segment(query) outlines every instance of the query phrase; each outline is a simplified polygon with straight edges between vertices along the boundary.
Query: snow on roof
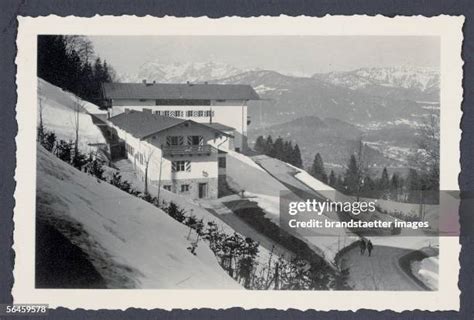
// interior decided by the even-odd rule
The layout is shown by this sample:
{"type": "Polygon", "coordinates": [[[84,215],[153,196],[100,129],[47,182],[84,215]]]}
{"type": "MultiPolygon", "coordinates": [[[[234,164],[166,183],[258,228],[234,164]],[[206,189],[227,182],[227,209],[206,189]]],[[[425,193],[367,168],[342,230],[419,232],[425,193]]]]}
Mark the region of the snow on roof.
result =
{"type": "Polygon", "coordinates": [[[209,99],[246,100],[259,100],[259,96],[250,85],[208,84],[181,84],[159,83],[103,83],[103,93],[105,99],[188,99],[192,100],[203,99],[209,99]]]}
{"type": "Polygon", "coordinates": [[[135,111],[130,111],[114,116],[108,120],[121,129],[140,139],[149,135],[163,130],[172,127],[185,121],[185,120],[177,118],[161,116],[155,114],[135,111]]]}
{"type": "MultiPolygon", "coordinates": [[[[185,122],[192,123],[196,125],[201,125],[213,131],[216,131],[223,135],[232,136],[219,129],[211,124],[198,123],[194,121],[171,117],[162,116],[148,112],[133,111],[132,111],[119,114],[109,119],[114,125],[136,137],[136,138],[143,139],[151,135],[168,129],[185,122]]],[[[232,129],[232,128],[216,123],[215,125],[232,129]]]]}
{"type": "Polygon", "coordinates": [[[205,124],[207,126],[217,130],[225,132],[230,131],[234,131],[235,129],[235,128],[228,126],[225,125],[220,123],[202,123],[205,124]]]}

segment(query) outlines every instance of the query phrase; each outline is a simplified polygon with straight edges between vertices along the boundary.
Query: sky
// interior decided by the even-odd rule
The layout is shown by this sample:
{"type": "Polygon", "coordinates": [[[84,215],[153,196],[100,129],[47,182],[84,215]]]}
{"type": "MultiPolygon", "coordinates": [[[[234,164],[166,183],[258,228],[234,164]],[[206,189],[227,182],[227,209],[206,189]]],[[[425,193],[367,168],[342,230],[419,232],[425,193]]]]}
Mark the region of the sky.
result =
{"type": "Polygon", "coordinates": [[[111,64],[119,74],[136,75],[140,66],[146,62],[155,61],[162,63],[189,62],[207,62],[211,61],[229,64],[241,69],[266,69],[294,75],[308,75],[336,71],[348,71],[364,67],[386,67],[409,66],[438,68],[440,59],[440,42],[438,37],[416,36],[90,36],[97,54],[111,64]]]}

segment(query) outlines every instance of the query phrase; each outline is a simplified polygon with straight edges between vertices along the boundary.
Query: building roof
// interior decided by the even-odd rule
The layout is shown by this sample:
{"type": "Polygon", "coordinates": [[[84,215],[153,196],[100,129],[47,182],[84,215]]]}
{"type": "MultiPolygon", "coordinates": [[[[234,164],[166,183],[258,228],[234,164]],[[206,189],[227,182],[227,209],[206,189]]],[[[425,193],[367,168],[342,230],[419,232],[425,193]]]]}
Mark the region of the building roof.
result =
{"type": "Polygon", "coordinates": [[[161,116],[154,114],[145,112],[133,111],[125,112],[110,118],[109,121],[121,129],[140,139],[149,135],[163,130],[172,127],[185,121],[185,120],[177,118],[161,116]]]}
{"type": "Polygon", "coordinates": [[[196,100],[200,99],[211,100],[260,100],[259,96],[250,85],[208,84],[180,84],[158,83],[103,83],[103,94],[105,99],[185,99],[196,100]]]}
{"type": "Polygon", "coordinates": [[[235,128],[228,126],[225,125],[220,123],[201,123],[207,126],[215,129],[221,131],[225,132],[230,131],[234,131],[235,129],[235,128]]]}
{"type": "MultiPolygon", "coordinates": [[[[186,122],[204,126],[211,130],[216,131],[226,136],[231,136],[223,131],[206,124],[198,123],[194,121],[171,117],[161,116],[147,112],[131,111],[130,112],[122,113],[109,119],[114,125],[127,132],[139,139],[143,139],[152,135],[186,122]]],[[[220,125],[225,127],[224,125],[220,125]]]]}

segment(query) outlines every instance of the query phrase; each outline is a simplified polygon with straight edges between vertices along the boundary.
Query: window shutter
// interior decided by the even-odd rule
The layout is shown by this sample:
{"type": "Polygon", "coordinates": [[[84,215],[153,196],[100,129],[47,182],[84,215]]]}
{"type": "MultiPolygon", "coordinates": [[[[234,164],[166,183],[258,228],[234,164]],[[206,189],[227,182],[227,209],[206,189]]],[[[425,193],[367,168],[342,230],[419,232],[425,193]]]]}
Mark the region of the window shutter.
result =
{"type": "Polygon", "coordinates": [[[184,140],[183,136],[178,136],[178,145],[183,145],[184,144],[184,140]]]}
{"type": "Polygon", "coordinates": [[[204,141],[203,136],[199,136],[199,144],[200,146],[204,145],[204,141]]]}
{"type": "Polygon", "coordinates": [[[166,144],[167,146],[171,146],[171,136],[167,136],[166,139],[166,144]]]}
{"type": "Polygon", "coordinates": [[[192,145],[192,139],[193,141],[192,136],[187,136],[187,145],[192,145]]]}
{"type": "Polygon", "coordinates": [[[176,172],[177,168],[177,162],[173,161],[172,164],[172,172],[176,172]]]}
{"type": "Polygon", "coordinates": [[[185,164],[185,170],[188,172],[192,171],[191,170],[191,163],[190,161],[186,161],[185,164]]]}

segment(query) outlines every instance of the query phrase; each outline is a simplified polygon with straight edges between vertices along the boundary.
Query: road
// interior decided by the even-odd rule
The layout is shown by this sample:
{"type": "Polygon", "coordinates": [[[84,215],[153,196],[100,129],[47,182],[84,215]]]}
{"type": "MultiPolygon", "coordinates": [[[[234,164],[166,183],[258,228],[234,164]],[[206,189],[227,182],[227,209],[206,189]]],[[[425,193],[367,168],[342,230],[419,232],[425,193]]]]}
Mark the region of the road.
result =
{"type": "Polygon", "coordinates": [[[250,225],[237,216],[231,209],[227,207],[225,203],[232,201],[234,204],[235,208],[239,207],[239,202],[243,207],[256,206],[256,204],[250,201],[253,199],[243,199],[236,195],[232,195],[221,198],[218,200],[214,200],[203,202],[200,205],[212,214],[224,222],[237,232],[258,242],[267,250],[271,252],[273,249],[273,253],[277,256],[284,256],[289,259],[294,256],[294,253],[288,250],[256,230],[250,225]]]}
{"type": "MultiPolygon", "coordinates": [[[[348,284],[355,290],[425,290],[402,269],[399,262],[400,258],[414,251],[412,248],[399,248],[392,246],[376,245],[371,257],[360,255],[360,249],[356,247],[345,252],[341,257],[340,262],[343,268],[349,268],[349,273],[348,284]]],[[[319,194],[294,177],[296,170],[285,163],[275,159],[265,156],[255,156],[251,158],[276,179],[278,180],[296,194],[303,197],[309,195],[320,197],[319,194]]],[[[384,242],[394,242],[389,241],[391,237],[384,237],[384,242]]],[[[338,219],[334,214],[329,218],[338,219]]]]}
{"type": "Polygon", "coordinates": [[[409,276],[400,266],[399,261],[401,257],[412,252],[414,250],[375,245],[371,258],[366,251],[365,255],[361,255],[358,247],[348,250],[341,258],[341,264],[342,268],[349,268],[349,275],[348,284],[355,290],[364,290],[415,291],[426,290],[409,276]]]}

